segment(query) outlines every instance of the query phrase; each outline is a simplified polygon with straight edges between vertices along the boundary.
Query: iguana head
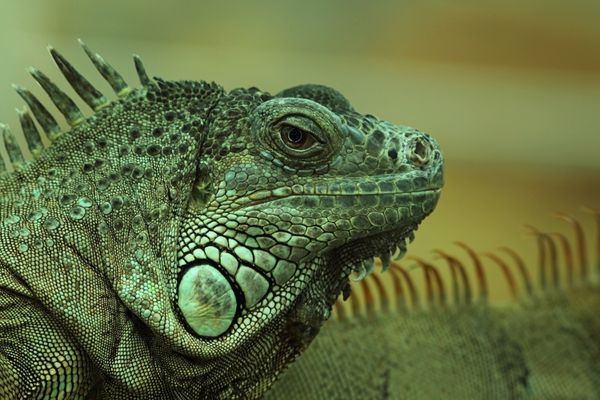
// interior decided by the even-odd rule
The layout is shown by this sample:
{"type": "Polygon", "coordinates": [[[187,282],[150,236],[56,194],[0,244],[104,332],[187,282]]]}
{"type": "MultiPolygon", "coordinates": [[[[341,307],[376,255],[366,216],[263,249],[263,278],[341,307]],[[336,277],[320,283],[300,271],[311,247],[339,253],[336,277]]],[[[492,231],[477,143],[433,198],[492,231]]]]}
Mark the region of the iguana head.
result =
{"type": "Polygon", "coordinates": [[[245,356],[248,376],[255,376],[258,370],[266,380],[305,348],[329,314],[332,305],[354,270],[362,277],[372,269],[374,255],[386,261],[398,250],[403,255],[416,227],[435,207],[442,184],[442,157],[437,144],[430,136],[411,128],[396,125],[355,111],[339,92],[324,86],[304,85],[285,90],[275,97],[256,89],[234,90],[222,97],[210,114],[198,161],[198,175],[181,231],[177,301],[181,322],[200,341],[215,343],[233,353],[246,353],[248,348],[262,347],[267,350],[259,361],[245,356]]]}
{"type": "Polygon", "coordinates": [[[8,131],[3,132],[16,172],[10,183],[19,182],[17,205],[30,207],[32,212],[9,217],[10,225],[26,218],[35,222],[44,239],[28,245],[20,242],[21,261],[51,258],[60,274],[40,274],[36,268],[25,269],[32,293],[73,336],[100,371],[108,397],[164,393],[213,398],[254,397],[265,391],[281,369],[309,344],[354,270],[361,277],[372,270],[374,256],[380,256],[385,264],[396,250],[403,254],[415,228],[435,207],[442,184],[442,156],[434,140],[419,131],[355,112],[343,95],[324,86],[306,85],[285,90],[274,97],[257,89],[237,89],[228,93],[212,82],[150,80],[139,58],[134,59],[142,87],[132,90],[112,67],[84,45],[86,53],[117,94],[117,101],[109,101],[54,49],[49,50],[61,71],[78,95],[96,112],[86,118],[73,101],[44,74],[35,69],[30,70],[72,129],[65,132],[37,98],[21,87],[16,88],[53,144],[43,152],[39,134],[29,112],[20,112],[20,120],[35,161],[24,165],[8,131]]]}

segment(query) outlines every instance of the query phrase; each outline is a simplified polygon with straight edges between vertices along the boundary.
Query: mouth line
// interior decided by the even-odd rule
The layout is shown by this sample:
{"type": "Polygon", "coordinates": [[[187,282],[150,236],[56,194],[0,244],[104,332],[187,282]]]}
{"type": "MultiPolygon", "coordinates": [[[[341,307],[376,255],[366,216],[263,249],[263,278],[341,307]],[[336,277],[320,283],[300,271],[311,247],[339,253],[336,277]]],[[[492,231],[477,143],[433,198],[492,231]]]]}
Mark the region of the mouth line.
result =
{"type": "MultiPolygon", "coordinates": [[[[324,193],[299,193],[280,195],[272,195],[259,198],[253,197],[254,193],[237,199],[232,203],[239,205],[235,210],[241,210],[247,208],[283,199],[288,199],[296,197],[314,196],[323,197],[342,197],[353,196],[357,197],[366,196],[388,196],[393,195],[401,197],[423,194],[439,194],[443,187],[433,187],[431,188],[405,192],[396,191],[365,193],[336,193],[332,194],[324,193]]],[[[271,191],[276,192],[277,188],[271,191]]]]}

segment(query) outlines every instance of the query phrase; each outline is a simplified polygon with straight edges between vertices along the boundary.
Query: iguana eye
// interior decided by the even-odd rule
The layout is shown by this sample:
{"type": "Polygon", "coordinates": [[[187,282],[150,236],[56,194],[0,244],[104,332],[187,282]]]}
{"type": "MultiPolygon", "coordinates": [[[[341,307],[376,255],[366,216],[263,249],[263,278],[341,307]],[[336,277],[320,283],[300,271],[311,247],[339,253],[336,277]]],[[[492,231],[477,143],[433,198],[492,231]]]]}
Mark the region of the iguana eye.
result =
{"type": "Polygon", "coordinates": [[[323,106],[310,100],[295,98],[275,98],[261,104],[253,112],[251,123],[251,128],[259,144],[274,158],[293,170],[309,170],[328,163],[334,154],[339,150],[343,143],[342,123],[340,118],[323,106]]]}
{"type": "Polygon", "coordinates": [[[292,125],[286,124],[282,124],[280,130],[281,137],[285,145],[293,149],[299,150],[311,148],[316,142],[316,140],[312,134],[304,130],[292,125]]]}

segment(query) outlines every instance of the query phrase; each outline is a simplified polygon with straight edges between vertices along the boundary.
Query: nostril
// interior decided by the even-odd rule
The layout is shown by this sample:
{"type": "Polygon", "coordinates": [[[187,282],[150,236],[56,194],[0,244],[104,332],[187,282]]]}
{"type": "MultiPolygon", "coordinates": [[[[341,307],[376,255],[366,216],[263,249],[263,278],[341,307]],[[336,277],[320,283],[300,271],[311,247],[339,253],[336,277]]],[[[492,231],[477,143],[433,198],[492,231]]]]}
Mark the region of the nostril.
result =
{"type": "Polygon", "coordinates": [[[421,139],[416,139],[413,143],[413,147],[411,156],[411,160],[414,164],[418,166],[422,166],[426,165],[429,161],[430,155],[430,148],[429,144],[425,141],[421,139]]]}
{"type": "Polygon", "coordinates": [[[414,153],[422,159],[426,158],[428,155],[427,147],[425,146],[421,140],[417,140],[415,144],[415,146],[414,153]]]}
{"type": "Polygon", "coordinates": [[[388,150],[388,155],[391,159],[395,161],[397,159],[398,155],[398,153],[396,149],[394,148],[392,148],[388,150]]]}

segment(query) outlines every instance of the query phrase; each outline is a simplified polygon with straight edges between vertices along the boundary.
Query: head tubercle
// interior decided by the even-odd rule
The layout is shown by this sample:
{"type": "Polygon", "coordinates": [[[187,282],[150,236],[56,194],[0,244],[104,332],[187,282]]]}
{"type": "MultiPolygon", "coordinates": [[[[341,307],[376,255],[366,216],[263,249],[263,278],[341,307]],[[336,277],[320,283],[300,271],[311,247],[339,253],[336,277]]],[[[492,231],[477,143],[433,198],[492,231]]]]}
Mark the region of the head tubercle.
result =
{"type": "Polygon", "coordinates": [[[254,87],[246,88],[238,88],[231,90],[228,94],[228,107],[234,102],[239,104],[237,108],[241,108],[251,102],[262,102],[270,100],[274,98],[296,98],[310,100],[315,102],[327,108],[334,113],[341,113],[354,112],[354,109],[346,97],[337,90],[325,85],[317,84],[303,84],[287,88],[274,95],[254,87]]]}
{"type": "Polygon", "coordinates": [[[337,113],[342,112],[354,111],[354,110],[349,101],[338,91],[327,86],[316,84],[303,84],[286,89],[277,94],[277,97],[300,98],[308,99],[316,102],[328,108],[333,112],[337,113]]]}

